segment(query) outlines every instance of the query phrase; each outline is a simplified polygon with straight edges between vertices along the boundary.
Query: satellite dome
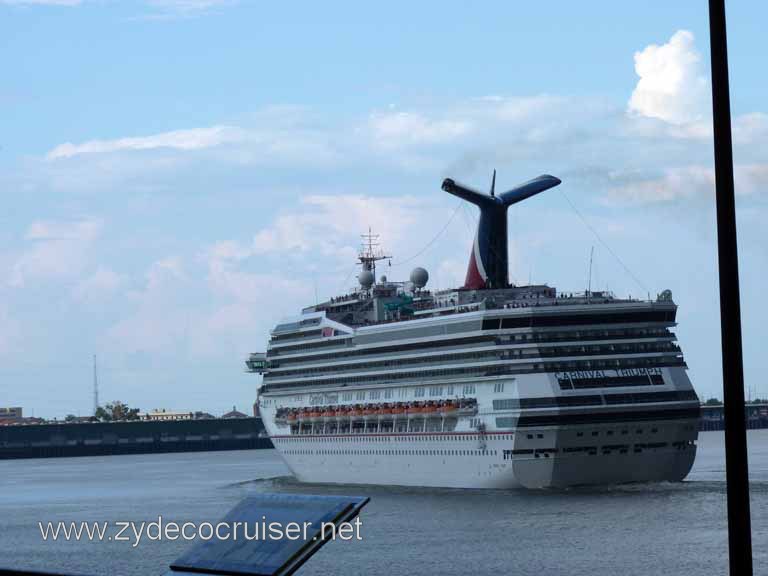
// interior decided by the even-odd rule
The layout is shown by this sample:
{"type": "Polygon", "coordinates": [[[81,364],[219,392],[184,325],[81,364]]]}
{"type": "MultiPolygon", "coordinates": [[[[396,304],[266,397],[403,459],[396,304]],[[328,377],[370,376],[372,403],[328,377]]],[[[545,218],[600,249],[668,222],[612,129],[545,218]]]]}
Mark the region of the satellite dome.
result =
{"type": "Polygon", "coordinates": [[[363,270],[358,277],[359,282],[362,287],[367,289],[371,287],[374,283],[375,279],[373,272],[369,270],[363,270]]]}
{"type": "Polygon", "coordinates": [[[387,277],[384,275],[383,274],[380,278],[380,281],[382,284],[387,283],[387,277]]]}
{"type": "Polygon", "coordinates": [[[428,271],[421,267],[415,267],[411,272],[410,276],[410,280],[416,288],[421,289],[427,284],[429,277],[428,271]]]}
{"type": "Polygon", "coordinates": [[[672,294],[671,290],[667,289],[663,291],[662,291],[658,299],[661,301],[672,301],[672,294]]]}

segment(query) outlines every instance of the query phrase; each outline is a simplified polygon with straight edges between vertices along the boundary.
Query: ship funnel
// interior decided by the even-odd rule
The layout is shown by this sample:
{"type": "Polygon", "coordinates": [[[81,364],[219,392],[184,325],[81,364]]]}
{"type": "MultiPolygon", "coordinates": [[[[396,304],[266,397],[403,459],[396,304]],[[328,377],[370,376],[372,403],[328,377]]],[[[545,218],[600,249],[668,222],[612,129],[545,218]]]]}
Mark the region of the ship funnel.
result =
{"type": "Polygon", "coordinates": [[[506,288],[508,284],[508,250],[507,227],[507,210],[509,206],[562,183],[560,179],[549,175],[542,175],[501,194],[495,194],[495,170],[490,195],[484,194],[457,183],[451,179],[445,179],[442,184],[442,189],[447,192],[474,204],[480,209],[480,217],[466,275],[464,288],[471,289],[496,288],[506,288]]]}

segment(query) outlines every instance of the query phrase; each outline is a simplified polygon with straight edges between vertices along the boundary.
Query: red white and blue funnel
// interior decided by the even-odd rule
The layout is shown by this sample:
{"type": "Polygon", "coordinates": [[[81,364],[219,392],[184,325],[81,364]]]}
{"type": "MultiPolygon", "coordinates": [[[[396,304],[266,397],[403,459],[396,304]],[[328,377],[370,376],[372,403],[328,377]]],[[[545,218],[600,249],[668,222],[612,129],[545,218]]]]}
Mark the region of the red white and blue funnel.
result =
{"type": "Polygon", "coordinates": [[[495,170],[494,172],[490,196],[461,185],[450,179],[445,179],[442,184],[443,190],[474,204],[480,209],[480,217],[467,272],[464,289],[491,289],[508,287],[508,251],[507,228],[507,210],[509,206],[562,183],[560,179],[549,175],[542,175],[497,196],[495,192],[495,170]]]}

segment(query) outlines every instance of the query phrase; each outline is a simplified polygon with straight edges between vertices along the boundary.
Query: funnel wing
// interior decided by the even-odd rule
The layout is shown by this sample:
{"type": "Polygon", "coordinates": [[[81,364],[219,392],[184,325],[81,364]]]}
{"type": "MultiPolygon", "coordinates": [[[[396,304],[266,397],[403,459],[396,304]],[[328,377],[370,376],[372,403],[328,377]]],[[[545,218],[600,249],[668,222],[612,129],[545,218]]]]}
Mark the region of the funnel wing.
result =
{"type": "Polygon", "coordinates": [[[503,202],[507,206],[514,204],[541,192],[560,184],[562,180],[550,175],[542,175],[501,194],[498,196],[503,202]]]}
{"type": "Polygon", "coordinates": [[[455,182],[454,180],[447,178],[442,182],[442,189],[447,192],[469,202],[481,207],[487,205],[495,204],[494,198],[486,194],[477,191],[455,182]]]}

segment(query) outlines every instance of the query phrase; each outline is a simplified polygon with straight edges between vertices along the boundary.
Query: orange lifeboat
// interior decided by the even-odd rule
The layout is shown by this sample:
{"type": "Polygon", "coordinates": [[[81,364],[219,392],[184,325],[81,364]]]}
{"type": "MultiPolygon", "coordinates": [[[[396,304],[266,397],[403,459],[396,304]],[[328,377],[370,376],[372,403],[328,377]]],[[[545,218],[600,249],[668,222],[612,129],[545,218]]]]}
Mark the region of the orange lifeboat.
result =
{"type": "Polygon", "coordinates": [[[326,409],[322,411],[322,416],[327,418],[329,417],[333,417],[335,414],[334,409],[333,411],[332,407],[328,406],[326,409]]]}
{"type": "Polygon", "coordinates": [[[406,407],[401,403],[397,403],[392,406],[392,407],[390,411],[391,413],[396,415],[398,414],[402,414],[406,412],[406,407]]]}
{"type": "Polygon", "coordinates": [[[335,417],[340,418],[338,417],[343,417],[347,415],[347,407],[345,406],[338,406],[335,412],[335,417]]]}
{"type": "Polygon", "coordinates": [[[378,405],[368,405],[363,408],[362,413],[364,415],[374,415],[376,414],[378,409],[378,405]]]}
{"type": "Polygon", "coordinates": [[[407,407],[407,412],[409,415],[416,414],[420,414],[422,411],[421,403],[420,402],[416,402],[411,404],[407,407]]]}
{"type": "Polygon", "coordinates": [[[383,403],[378,409],[378,414],[383,415],[388,415],[392,413],[392,409],[389,403],[383,403]]]}
{"type": "Polygon", "coordinates": [[[297,419],[297,415],[295,411],[294,410],[290,410],[287,415],[286,419],[290,422],[295,422],[297,419]]]}
{"type": "Polygon", "coordinates": [[[447,400],[442,406],[442,411],[445,413],[450,413],[454,412],[458,410],[458,408],[456,404],[453,400],[447,400]]]}
{"type": "Polygon", "coordinates": [[[428,413],[432,413],[437,412],[439,408],[434,402],[430,401],[422,408],[422,412],[428,413]]]}
{"type": "Polygon", "coordinates": [[[362,408],[360,404],[353,406],[349,412],[350,416],[358,416],[362,415],[362,408]]]}

